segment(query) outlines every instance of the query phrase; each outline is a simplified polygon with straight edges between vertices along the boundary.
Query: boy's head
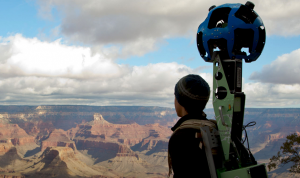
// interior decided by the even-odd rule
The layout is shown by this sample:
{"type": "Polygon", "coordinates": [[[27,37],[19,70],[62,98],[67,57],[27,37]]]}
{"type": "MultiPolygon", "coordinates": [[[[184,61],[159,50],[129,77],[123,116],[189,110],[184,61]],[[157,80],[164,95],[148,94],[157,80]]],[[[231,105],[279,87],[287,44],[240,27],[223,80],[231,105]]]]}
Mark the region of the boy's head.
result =
{"type": "MultiPolygon", "coordinates": [[[[209,99],[210,93],[210,88],[208,84],[201,76],[197,75],[190,74],[180,79],[175,86],[175,109],[176,107],[176,99],[177,101],[177,108],[181,108],[178,104],[182,106],[188,114],[201,114],[205,107],[209,99]]],[[[176,110],[178,113],[177,109],[176,110]]]]}

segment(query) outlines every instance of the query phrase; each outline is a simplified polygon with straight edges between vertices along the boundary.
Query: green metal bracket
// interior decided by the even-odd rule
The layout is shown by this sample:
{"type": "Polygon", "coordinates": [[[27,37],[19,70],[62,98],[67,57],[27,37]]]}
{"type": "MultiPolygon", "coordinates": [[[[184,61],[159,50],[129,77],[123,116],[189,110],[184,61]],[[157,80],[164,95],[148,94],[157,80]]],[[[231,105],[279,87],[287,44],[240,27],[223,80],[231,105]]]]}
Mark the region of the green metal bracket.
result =
{"type": "MultiPolygon", "coordinates": [[[[213,59],[213,98],[212,100],[216,119],[218,127],[218,133],[224,155],[223,160],[222,167],[217,168],[216,172],[219,178],[255,178],[257,177],[264,178],[268,177],[266,169],[264,164],[257,165],[257,164],[251,153],[249,158],[245,157],[244,153],[247,152],[241,141],[242,139],[242,132],[244,117],[245,103],[246,97],[242,90],[242,60],[236,59],[221,59],[219,52],[214,52],[212,59],[213,59]],[[246,161],[250,158],[250,163],[246,161]]],[[[212,177],[216,177],[215,173],[212,177]]],[[[213,171],[214,166],[211,166],[213,171]]],[[[209,159],[208,162],[212,162],[209,159]]]]}
{"type": "Polygon", "coordinates": [[[247,167],[245,167],[238,169],[230,171],[222,172],[216,172],[218,173],[218,177],[223,178],[268,178],[268,176],[266,172],[265,164],[258,164],[260,165],[255,165],[247,167]]]}
{"type": "Polygon", "coordinates": [[[218,128],[220,135],[221,144],[223,149],[225,160],[229,160],[230,143],[231,137],[232,120],[233,114],[234,98],[234,94],[230,94],[230,88],[229,88],[225,73],[222,66],[219,55],[216,55],[216,56],[213,63],[214,64],[213,71],[214,76],[213,85],[213,104],[215,115],[217,122],[218,128]]]}

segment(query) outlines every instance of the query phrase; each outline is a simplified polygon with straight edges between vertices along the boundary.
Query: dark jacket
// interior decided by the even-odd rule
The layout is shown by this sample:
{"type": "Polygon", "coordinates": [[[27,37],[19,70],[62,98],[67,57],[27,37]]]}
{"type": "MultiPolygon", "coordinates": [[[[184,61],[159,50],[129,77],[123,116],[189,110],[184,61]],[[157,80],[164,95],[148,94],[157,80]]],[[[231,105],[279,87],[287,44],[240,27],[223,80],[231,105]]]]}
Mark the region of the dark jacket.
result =
{"type": "MultiPolygon", "coordinates": [[[[168,148],[169,146],[169,152],[172,162],[172,166],[174,174],[173,178],[210,178],[209,169],[205,152],[204,147],[201,149],[199,148],[200,138],[195,138],[195,133],[200,131],[196,129],[183,129],[179,130],[170,138],[168,148]]],[[[205,113],[204,115],[187,115],[179,119],[177,123],[171,129],[173,132],[180,124],[189,119],[194,119],[207,120],[205,113]]]]}

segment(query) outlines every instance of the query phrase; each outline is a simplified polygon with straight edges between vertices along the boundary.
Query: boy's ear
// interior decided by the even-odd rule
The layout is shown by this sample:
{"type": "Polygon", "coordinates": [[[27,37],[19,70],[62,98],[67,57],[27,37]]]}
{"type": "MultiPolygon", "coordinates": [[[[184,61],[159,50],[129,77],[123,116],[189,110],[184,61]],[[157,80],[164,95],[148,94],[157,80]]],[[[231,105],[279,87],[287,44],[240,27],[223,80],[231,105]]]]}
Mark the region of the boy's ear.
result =
{"type": "Polygon", "coordinates": [[[177,116],[182,117],[188,114],[185,108],[179,104],[179,103],[176,98],[175,96],[174,105],[175,103],[175,108],[177,115],[177,116]]]}

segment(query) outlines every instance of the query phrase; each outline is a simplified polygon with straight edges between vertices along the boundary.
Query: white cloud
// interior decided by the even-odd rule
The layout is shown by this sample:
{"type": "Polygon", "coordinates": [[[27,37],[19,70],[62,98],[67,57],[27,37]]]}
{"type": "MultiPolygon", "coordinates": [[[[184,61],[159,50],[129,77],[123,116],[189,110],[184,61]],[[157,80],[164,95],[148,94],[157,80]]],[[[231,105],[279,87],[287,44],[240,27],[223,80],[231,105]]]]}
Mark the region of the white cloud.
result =
{"type": "MultiPolygon", "coordinates": [[[[52,42],[41,41],[36,38],[25,38],[20,35],[17,35],[6,38],[1,38],[0,45],[0,60],[0,104],[24,104],[29,105],[52,104],[109,105],[136,105],[173,107],[174,97],[174,87],[177,81],[182,77],[190,73],[201,75],[209,84],[212,90],[212,83],[213,79],[212,74],[201,72],[203,68],[198,68],[192,69],[186,66],[175,63],[165,63],[149,64],[145,66],[137,66],[119,65],[109,58],[100,53],[93,53],[90,47],[68,46],[64,44],[59,40],[52,42]]],[[[257,82],[255,83],[243,83],[243,89],[246,95],[246,107],[287,107],[300,104],[299,84],[276,84],[257,82]]],[[[211,90],[211,98],[206,108],[212,108],[212,92],[211,90]]],[[[297,56],[296,51],[289,54],[297,56]]],[[[288,56],[285,60],[290,60],[288,56]]],[[[280,63],[277,65],[284,65],[280,63]]]]}
{"type": "Polygon", "coordinates": [[[279,84],[262,83],[256,82],[258,83],[247,83],[242,87],[244,88],[244,92],[246,95],[246,107],[255,107],[253,108],[260,107],[292,107],[300,104],[300,93],[299,95],[300,85],[298,84],[291,85],[279,84]]]}
{"type": "MultiPolygon", "coordinates": [[[[72,41],[80,42],[91,45],[98,45],[117,44],[122,46],[125,54],[132,55],[142,55],[157,48],[154,47],[166,38],[187,36],[194,39],[199,24],[203,22],[208,13],[208,8],[212,5],[220,5],[225,3],[223,0],[202,1],[194,0],[177,1],[169,0],[129,0],[125,1],[121,0],[115,0],[111,1],[103,0],[55,0],[49,1],[39,0],[41,16],[49,19],[51,16],[51,8],[56,7],[62,16],[61,32],[72,41]],[[140,46],[133,50],[132,46],[140,46]]],[[[252,0],[256,5],[254,9],[262,18],[266,27],[267,34],[272,35],[294,36],[300,34],[300,21],[298,17],[300,16],[300,0],[266,0],[262,1],[258,0],[252,0]]],[[[240,3],[244,4],[247,1],[241,0],[228,0],[226,3],[240,3]]]]}
{"type": "Polygon", "coordinates": [[[268,34],[272,35],[293,36],[300,35],[300,22],[299,18],[300,14],[299,7],[300,9],[300,1],[296,0],[284,0],[286,1],[278,0],[266,0],[262,1],[256,1],[257,11],[263,20],[268,34]]]}
{"type": "Polygon", "coordinates": [[[91,47],[92,53],[96,53],[100,52],[104,54],[106,57],[114,59],[120,58],[123,59],[128,58],[132,56],[142,56],[148,52],[157,50],[158,47],[166,42],[158,40],[147,38],[149,39],[138,39],[135,41],[129,42],[125,44],[127,45],[115,45],[107,47],[104,45],[94,45],[91,47]]]}
{"type": "Polygon", "coordinates": [[[300,49],[296,50],[291,52],[291,53],[280,56],[270,64],[264,66],[261,71],[252,73],[250,77],[251,80],[254,80],[259,81],[265,83],[286,84],[300,84],[300,77],[299,79],[300,73],[300,49]]]}
{"type": "Polygon", "coordinates": [[[0,54],[3,62],[4,58],[8,62],[0,64],[0,74],[3,76],[36,76],[41,77],[46,76],[64,77],[80,79],[91,78],[97,78],[104,76],[107,78],[113,78],[122,76],[130,68],[123,67],[106,58],[102,55],[98,53],[91,55],[91,48],[85,47],[67,46],[62,44],[60,39],[50,43],[41,41],[36,38],[30,39],[22,37],[19,33],[16,35],[3,39],[0,49],[2,51],[8,51],[9,53],[4,55],[0,54]]]}
{"type": "MultiPolygon", "coordinates": [[[[246,95],[246,100],[245,107],[248,108],[289,108],[293,107],[298,106],[300,105],[300,84],[287,85],[285,84],[275,84],[258,82],[252,83],[244,83],[243,81],[243,86],[242,86],[244,94],[246,95]]],[[[207,106],[207,107],[212,108],[212,95],[211,98],[207,106]]]]}
{"type": "MultiPolygon", "coordinates": [[[[36,38],[26,38],[18,34],[5,38],[0,41],[0,50],[9,52],[9,56],[5,53],[0,53],[0,100],[2,104],[83,104],[106,105],[136,105],[173,106],[173,99],[174,87],[177,81],[182,77],[190,73],[200,74],[202,68],[192,69],[186,66],[175,63],[165,63],[149,64],[146,66],[136,66],[120,65],[100,53],[93,53],[90,47],[70,46],[65,45],[59,40],[51,42],[41,41],[36,38]]],[[[212,78],[210,74],[201,73],[204,79],[212,82],[212,78]]]]}

